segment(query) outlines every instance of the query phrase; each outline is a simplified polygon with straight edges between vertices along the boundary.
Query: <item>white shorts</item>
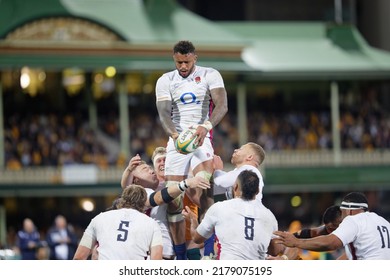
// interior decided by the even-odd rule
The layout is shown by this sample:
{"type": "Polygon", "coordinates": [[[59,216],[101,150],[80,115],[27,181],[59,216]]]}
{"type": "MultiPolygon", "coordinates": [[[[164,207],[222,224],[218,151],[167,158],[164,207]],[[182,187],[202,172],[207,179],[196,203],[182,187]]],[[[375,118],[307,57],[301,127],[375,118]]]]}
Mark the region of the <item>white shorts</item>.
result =
{"type": "Polygon", "coordinates": [[[170,136],[167,146],[167,153],[165,163],[165,175],[187,176],[190,170],[192,170],[201,163],[207,161],[212,160],[214,155],[214,151],[210,139],[206,137],[202,146],[198,148],[193,152],[185,155],[177,152],[175,148],[173,139],[170,136]]]}
{"type": "Polygon", "coordinates": [[[172,241],[168,227],[168,225],[162,224],[161,222],[159,223],[162,235],[163,243],[163,256],[166,257],[175,256],[175,254],[173,246],[173,241],[172,241]]]}

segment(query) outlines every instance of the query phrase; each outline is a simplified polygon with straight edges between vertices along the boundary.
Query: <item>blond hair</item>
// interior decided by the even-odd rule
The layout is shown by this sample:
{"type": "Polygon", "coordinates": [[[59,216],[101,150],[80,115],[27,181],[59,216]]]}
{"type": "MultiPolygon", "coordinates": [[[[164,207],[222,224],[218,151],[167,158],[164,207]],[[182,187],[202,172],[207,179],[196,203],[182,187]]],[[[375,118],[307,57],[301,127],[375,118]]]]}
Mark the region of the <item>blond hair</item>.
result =
{"type": "Polygon", "coordinates": [[[147,194],[145,190],[142,186],[134,184],[132,184],[128,186],[122,191],[122,194],[117,206],[118,209],[123,208],[131,208],[139,211],[142,212],[144,211],[145,205],[147,198],[147,194]]]}
{"type": "Polygon", "coordinates": [[[250,145],[251,149],[254,151],[256,159],[256,163],[257,163],[259,167],[263,162],[265,158],[265,152],[263,148],[258,144],[253,142],[249,142],[248,145],[250,145]]]}
{"type": "Polygon", "coordinates": [[[155,160],[157,160],[157,158],[162,157],[160,156],[165,157],[167,152],[165,147],[157,147],[154,151],[151,158],[153,165],[154,167],[156,164],[155,160]]]}
{"type": "Polygon", "coordinates": [[[154,151],[151,158],[153,163],[154,161],[154,159],[156,156],[162,154],[160,155],[165,155],[167,152],[165,147],[156,147],[154,151]]]}

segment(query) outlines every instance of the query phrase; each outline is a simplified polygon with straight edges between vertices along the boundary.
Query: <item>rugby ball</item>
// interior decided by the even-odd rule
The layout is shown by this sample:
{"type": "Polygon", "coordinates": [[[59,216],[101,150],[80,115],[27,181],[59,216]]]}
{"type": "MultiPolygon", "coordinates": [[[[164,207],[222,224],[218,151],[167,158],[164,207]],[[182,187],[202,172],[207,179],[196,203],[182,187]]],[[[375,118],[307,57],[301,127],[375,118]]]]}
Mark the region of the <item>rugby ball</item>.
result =
{"type": "Polygon", "coordinates": [[[194,134],[197,130],[190,128],[189,129],[183,130],[179,135],[175,142],[175,147],[178,152],[184,154],[188,154],[194,152],[197,148],[198,147],[195,143],[197,137],[193,138],[192,138],[194,134]]]}

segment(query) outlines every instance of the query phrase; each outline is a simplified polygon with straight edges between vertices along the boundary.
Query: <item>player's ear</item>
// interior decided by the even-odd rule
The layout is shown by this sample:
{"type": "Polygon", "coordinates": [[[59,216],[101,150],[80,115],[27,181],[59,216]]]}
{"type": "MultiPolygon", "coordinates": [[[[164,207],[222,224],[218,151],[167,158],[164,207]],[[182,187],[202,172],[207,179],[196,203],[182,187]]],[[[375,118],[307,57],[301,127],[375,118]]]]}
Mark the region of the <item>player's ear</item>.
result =
{"type": "Polygon", "coordinates": [[[236,181],[233,187],[233,190],[235,197],[238,196],[239,192],[240,194],[240,189],[238,181],[237,183],[236,181]]]}

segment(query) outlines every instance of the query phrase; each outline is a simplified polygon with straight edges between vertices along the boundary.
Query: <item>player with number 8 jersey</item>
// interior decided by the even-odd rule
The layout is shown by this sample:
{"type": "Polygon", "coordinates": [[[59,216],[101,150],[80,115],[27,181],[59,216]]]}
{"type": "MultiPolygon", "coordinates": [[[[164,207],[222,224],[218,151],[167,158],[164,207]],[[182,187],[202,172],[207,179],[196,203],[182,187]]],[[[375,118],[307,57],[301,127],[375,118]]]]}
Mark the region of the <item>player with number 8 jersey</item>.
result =
{"type": "Polygon", "coordinates": [[[220,244],[220,254],[219,259],[224,260],[264,260],[267,254],[276,255],[280,253],[284,250],[284,246],[277,245],[272,242],[273,232],[278,226],[277,220],[272,212],[262,204],[260,200],[256,199],[256,196],[259,191],[259,178],[255,172],[248,170],[244,170],[238,176],[233,188],[234,194],[234,199],[217,202],[209,208],[204,218],[199,225],[197,219],[187,207],[182,213],[191,223],[191,233],[193,240],[197,243],[201,242],[209,237],[215,232],[220,244]]]}

